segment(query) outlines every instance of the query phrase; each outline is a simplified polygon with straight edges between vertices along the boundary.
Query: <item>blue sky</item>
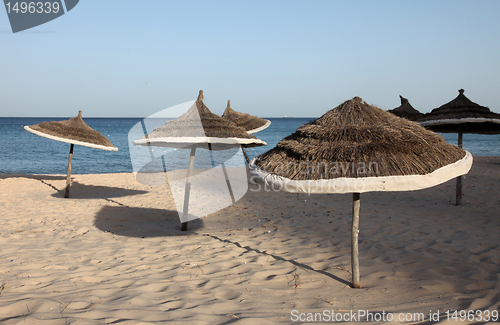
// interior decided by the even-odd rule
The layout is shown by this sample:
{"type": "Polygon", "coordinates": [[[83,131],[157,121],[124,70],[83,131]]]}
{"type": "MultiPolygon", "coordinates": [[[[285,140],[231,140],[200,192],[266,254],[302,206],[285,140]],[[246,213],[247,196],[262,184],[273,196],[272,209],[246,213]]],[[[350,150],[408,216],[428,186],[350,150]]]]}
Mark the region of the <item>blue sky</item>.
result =
{"type": "Polygon", "coordinates": [[[192,1],[188,0],[168,1],[81,0],[73,10],[57,19],[26,31],[12,34],[5,9],[0,11],[0,116],[15,116],[70,117],[82,109],[84,117],[145,117],[168,107],[196,99],[199,90],[204,89],[206,105],[215,113],[222,114],[228,99],[236,110],[264,117],[298,116],[317,117],[348,99],[358,96],[370,103],[387,110],[400,106],[399,95],[405,96],[416,109],[427,112],[455,98],[462,87],[467,98],[500,113],[500,1],[304,1],[192,1]]]}

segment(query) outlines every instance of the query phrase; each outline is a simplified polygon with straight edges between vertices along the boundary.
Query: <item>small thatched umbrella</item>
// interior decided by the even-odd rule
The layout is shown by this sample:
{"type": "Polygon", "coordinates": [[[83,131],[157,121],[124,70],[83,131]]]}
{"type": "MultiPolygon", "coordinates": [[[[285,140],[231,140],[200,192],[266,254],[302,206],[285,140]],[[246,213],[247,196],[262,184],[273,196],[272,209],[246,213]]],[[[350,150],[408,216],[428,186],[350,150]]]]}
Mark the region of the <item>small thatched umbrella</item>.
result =
{"type": "MultiPolygon", "coordinates": [[[[248,132],[246,133],[252,134],[263,130],[270,126],[271,121],[251,115],[247,113],[238,112],[234,110],[230,107],[230,100],[228,100],[227,106],[222,116],[222,118],[226,119],[235,123],[237,126],[242,127],[248,132]]],[[[249,159],[244,148],[243,147],[243,153],[248,163],[249,159]]]]}
{"type": "Polygon", "coordinates": [[[118,151],[118,148],[112,145],[110,141],[99,132],[92,129],[82,120],[82,111],[79,111],[79,115],[68,120],[62,121],[43,122],[38,124],[24,127],[25,130],[32,133],[46,138],[71,144],[68,163],[67,178],[66,183],[65,198],[69,197],[70,186],[71,182],[70,178],[71,174],[71,167],[74,144],[110,151],[118,151]]]}
{"type": "MultiPolygon", "coordinates": [[[[210,150],[223,150],[241,146],[246,147],[250,147],[266,145],[265,142],[248,133],[242,128],[237,126],[232,122],[222,118],[209,110],[203,102],[203,91],[200,90],[198,98],[188,111],[176,119],[166,122],[166,124],[153,130],[150,134],[145,136],[139,140],[133,141],[134,145],[167,147],[191,149],[186,181],[182,215],[180,215],[183,231],[187,230],[189,198],[191,186],[190,181],[194,164],[195,152],[197,148],[204,148],[210,150]]],[[[229,189],[231,197],[234,203],[234,199],[228,179],[224,163],[222,163],[222,167],[229,189]]]]}
{"type": "MultiPolygon", "coordinates": [[[[455,99],[439,107],[434,109],[429,113],[424,115],[419,121],[421,125],[435,132],[450,133],[458,133],[458,146],[462,148],[462,143],[463,133],[490,134],[500,134],[500,114],[492,112],[488,108],[475,103],[468,99],[464,94],[464,90],[460,88],[459,94],[455,99]]],[[[461,205],[462,195],[462,176],[457,177],[456,196],[456,205],[461,205]]]]}
{"type": "Polygon", "coordinates": [[[296,132],[280,141],[276,147],[252,160],[250,167],[251,173],[264,181],[273,188],[294,193],[353,193],[353,207],[351,237],[352,245],[351,251],[352,263],[353,287],[359,288],[358,236],[360,193],[374,191],[406,191],[422,189],[437,185],[469,171],[472,163],[472,155],[462,149],[445,142],[442,137],[420,126],[416,123],[401,118],[363,102],[361,98],[356,97],[329,111],[319,118],[298,128],[296,132]]]}
{"type": "Polygon", "coordinates": [[[407,99],[399,95],[401,101],[401,105],[398,107],[388,111],[389,112],[394,114],[397,116],[408,119],[409,120],[415,121],[422,117],[423,117],[424,114],[413,108],[412,106],[407,99]]]}
{"type": "Polygon", "coordinates": [[[237,126],[242,127],[250,134],[258,132],[263,130],[270,126],[271,121],[255,116],[245,113],[238,112],[234,110],[230,107],[230,100],[228,100],[227,106],[222,116],[223,118],[228,120],[234,122],[237,126]]]}

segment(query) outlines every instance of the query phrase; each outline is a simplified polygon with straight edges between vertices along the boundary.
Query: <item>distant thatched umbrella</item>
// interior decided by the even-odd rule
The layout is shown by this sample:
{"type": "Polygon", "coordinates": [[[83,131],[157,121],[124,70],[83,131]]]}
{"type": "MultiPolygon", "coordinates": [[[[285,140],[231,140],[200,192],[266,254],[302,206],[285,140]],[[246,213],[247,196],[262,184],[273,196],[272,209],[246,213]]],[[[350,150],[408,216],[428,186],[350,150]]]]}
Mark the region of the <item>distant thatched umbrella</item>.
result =
{"type": "Polygon", "coordinates": [[[222,116],[223,118],[228,120],[234,122],[237,126],[242,127],[250,134],[258,132],[263,130],[270,126],[271,121],[248,114],[235,111],[230,107],[230,100],[228,100],[227,106],[222,116]]]}
{"type": "MultiPolygon", "coordinates": [[[[198,99],[188,111],[176,119],[166,122],[166,124],[153,130],[150,134],[145,136],[139,140],[133,141],[134,145],[167,147],[191,149],[185,188],[185,195],[183,205],[183,212],[181,216],[182,230],[187,230],[188,212],[190,185],[190,178],[193,168],[196,148],[204,148],[210,150],[223,150],[241,146],[246,147],[252,147],[266,145],[265,142],[248,133],[242,128],[237,126],[232,122],[222,118],[209,110],[203,102],[203,91],[200,90],[198,99]]],[[[231,197],[234,203],[234,198],[229,183],[224,163],[222,163],[222,168],[228,184],[231,197]]]]}
{"type": "Polygon", "coordinates": [[[422,117],[424,114],[420,113],[418,110],[414,109],[407,99],[403,97],[400,94],[401,105],[398,107],[388,111],[389,112],[394,114],[397,116],[408,119],[409,120],[415,121],[422,117]]]}
{"type": "MultiPolygon", "coordinates": [[[[230,100],[228,100],[227,106],[221,118],[234,122],[237,126],[242,127],[250,134],[258,132],[263,130],[270,126],[271,121],[264,119],[245,113],[238,112],[233,110],[230,106],[230,100]]],[[[244,148],[243,147],[243,152],[248,163],[249,159],[244,148]]]]}
{"type": "MultiPolygon", "coordinates": [[[[421,125],[435,132],[452,133],[458,133],[458,146],[462,148],[462,143],[463,133],[490,134],[500,134],[500,114],[492,112],[486,107],[478,105],[467,98],[464,94],[464,90],[460,88],[459,94],[455,99],[439,107],[434,109],[429,113],[424,115],[419,121],[421,125]]],[[[462,176],[457,177],[456,198],[456,205],[461,205],[462,195],[462,176]]]]}
{"type": "Polygon", "coordinates": [[[276,189],[294,193],[353,193],[353,208],[351,238],[352,242],[351,253],[352,257],[353,287],[360,287],[357,243],[359,219],[359,197],[361,192],[380,191],[406,191],[422,189],[437,185],[469,171],[472,163],[472,155],[462,149],[445,142],[442,137],[421,127],[416,123],[403,119],[363,102],[361,98],[356,97],[332,109],[319,118],[298,128],[296,132],[280,141],[276,147],[252,160],[250,167],[251,173],[276,189]]]}
{"type": "Polygon", "coordinates": [[[46,138],[71,144],[70,149],[66,185],[65,198],[69,198],[71,167],[74,144],[110,151],[118,151],[118,148],[112,145],[110,141],[99,132],[92,129],[82,120],[82,111],[79,111],[79,115],[68,120],[62,121],[43,122],[38,124],[24,127],[25,130],[32,133],[46,138]]]}
{"type": "MultiPolygon", "coordinates": [[[[490,111],[490,109],[473,102],[464,95],[464,90],[460,88],[459,94],[456,98],[424,115],[419,121],[421,125],[436,132],[451,133],[459,133],[459,135],[463,133],[490,134],[500,134],[500,114],[495,113],[490,111]]],[[[459,140],[461,141],[460,135],[459,140]]]]}

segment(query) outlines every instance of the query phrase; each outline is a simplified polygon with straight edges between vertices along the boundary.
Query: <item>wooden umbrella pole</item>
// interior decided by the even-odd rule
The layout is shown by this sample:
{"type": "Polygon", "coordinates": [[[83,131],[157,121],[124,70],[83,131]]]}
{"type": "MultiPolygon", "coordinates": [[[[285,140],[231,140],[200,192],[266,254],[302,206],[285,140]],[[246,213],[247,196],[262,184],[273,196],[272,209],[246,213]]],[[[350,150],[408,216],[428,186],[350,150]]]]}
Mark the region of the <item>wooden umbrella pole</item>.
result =
{"type": "Polygon", "coordinates": [[[65,194],[65,198],[69,198],[70,187],[71,183],[71,167],[73,154],[74,144],[71,144],[70,149],[69,157],[68,162],[67,176],[65,194]]]}
{"type": "Polygon", "coordinates": [[[248,156],[244,147],[242,145],[241,149],[242,148],[243,153],[247,163],[248,165],[250,161],[248,156]]]}
{"type": "MultiPolygon", "coordinates": [[[[456,180],[457,180],[456,185],[456,205],[459,206],[461,205],[462,201],[462,176],[458,176],[456,180]]],[[[462,147],[463,133],[462,125],[459,125],[458,130],[458,145],[461,149],[462,147]]]]}
{"type": "Polygon", "coordinates": [[[181,222],[181,231],[187,231],[188,220],[188,213],[189,201],[191,182],[190,184],[190,179],[192,172],[194,164],[195,154],[196,148],[194,145],[191,149],[190,158],[189,162],[187,176],[186,178],[185,193],[183,210],[183,214],[181,222]]]}
{"type": "Polygon", "coordinates": [[[149,136],[147,130],[144,120],[141,120],[141,124],[143,129],[144,135],[147,140],[148,151],[149,151],[151,157],[151,161],[153,161],[155,157],[154,156],[153,149],[152,151],[152,146],[149,140],[149,136]]]}
{"type": "Polygon", "coordinates": [[[360,203],[360,193],[353,193],[352,221],[351,236],[351,255],[352,277],[352,288],[361,288],[360,282],[359,263],[358,240],[359,219],[360,203]]]}
{"type": "Polygon", "coordinates": [[[210,156],[211,160],[212,168],[215,168],[215,164],[213,156],[212,147],[210,143],[208,143],[209,153],[210,151],[210,156]]]}
{"type": "Polygon", "coordinates": [[[165,160],[163,154],[161,157],[163,170],[164,174],[165,184],[169,184],[168,177],[168,176],[165,160]]]}
{"type": "Polygon", "coordinates": [[[232,189],[224,163],[221,163],[224,175],[227,185],[230,196],[233,204],[236,202],[234,196],[232,189]]]}

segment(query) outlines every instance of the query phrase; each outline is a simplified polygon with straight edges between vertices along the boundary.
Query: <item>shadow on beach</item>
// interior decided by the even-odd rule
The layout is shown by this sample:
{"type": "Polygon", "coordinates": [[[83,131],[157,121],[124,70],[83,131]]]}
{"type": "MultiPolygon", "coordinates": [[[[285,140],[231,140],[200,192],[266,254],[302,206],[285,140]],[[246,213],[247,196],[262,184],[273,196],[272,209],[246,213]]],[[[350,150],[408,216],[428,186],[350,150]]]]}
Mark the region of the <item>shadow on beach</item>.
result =
{"type": "Polygon", "coordinates": [[[221,238],[217,236],[208,234],[203,234],[203,236],[207,236],[213,239],[217,240],[222,243],[231,244],[248,252],[253,252],[265,256],[271,257],[278,261],[282,261],[287,262],[301,268],[321,274],[326,276],[345,285],[350,285],[350,282],[343,279],[329,272],[322,270],[316,269],[307,264],[298,262],[292,259],[288,259],[278,254],[269,253],[265,250],[260,250],[253,247],[247,246],[242,246],[239,242],[221,238]]]}
{"type": "Polygon", "coordinates": [[[24,178],[28,179],[45,180],[66,180],[66,176],[56,175],[33,174],[0,174],[0,179],[13,178],[24,178]]]}
{"type": "MultiPolygon", "coordinates": [[[[118,187],[106,186],[100,186],[88,185],[77,182],[71,182],[70,197],[72,199],[105,199],[122,197],[135,195],[144,194],[148,193],[148,191],[127,189],[118,187]]],[[[52,194],[53,197],[63,198],[65,194],[65,188],[60,189],[56,189],[57,193],[52,194]]]]}
{"type": "MultiPolygon", "coordinates": [[[[134,190],[117,187],[107,186],[100,186],[88,185],[73,181],[71,182],[70,196],[71,199],[101,199],[108,200],[110,198],[115,198],[136,195],[149,193],[148,191],[140,190],[134,190]]],[[[65,185],[62,187],[59,183],[59,186],[54,186],[53,181],[66,181],[66,176],[56,175],[19,174],[0,174],[0,179],[17,178],[23,178],[31,180],[36,180],[51,188],[56,191],[52,196],[58,198],[64,198],[65,192],[65,185]]]]}
{"type": "Polygon", "coordinates": [[[0,179],[14,178],[18,178],[33,179],[39,181],[57,191],[59,191],[59,189],[57,188],[52,184],[47,181],[57,181],[66,180],[66,176],[51,175],[35,174],[0,174],[0,179]]]}
{"type": "Polygon", "coordinates": [[[130,207],[124,206],[117,207],[104,206],[96,213],[94,224],[97,228],[105,232],[109,232],[121,236],[146,238],[151,237],[177,236],[191,234],[191,232],[203,228],[203,222],[200,218],[189,222],[187,232],[180,231],[181,225],[177,211],[162,209],[130,207]]]}

